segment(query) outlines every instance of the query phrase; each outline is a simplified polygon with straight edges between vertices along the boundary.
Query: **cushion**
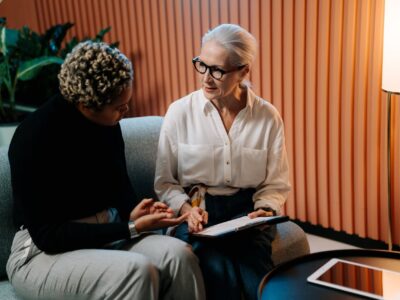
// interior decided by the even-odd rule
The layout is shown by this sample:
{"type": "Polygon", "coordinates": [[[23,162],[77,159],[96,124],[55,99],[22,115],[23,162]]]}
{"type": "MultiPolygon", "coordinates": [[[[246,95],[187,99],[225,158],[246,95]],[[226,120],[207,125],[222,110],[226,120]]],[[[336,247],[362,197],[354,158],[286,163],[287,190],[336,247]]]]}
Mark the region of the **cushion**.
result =
{"type": "Polygon", "coordinates": [[[305,233],[296,223],[289,221],[277,224],[277,234],[272,244],[272,259],[275,265],[276,265],[303,255],[309,254],[310,250],[307,238],[305,233]]]}
{"type": "Polygon", "coordinates": [[[15,293],[14,289],[8,281],[0,281],[0,299],[9,300],[17,300],[19,299],[15,293]]]}
{"type": "Polygon", "coordinates": [[[128,174],[130,178],[138,199],[153,197],[155,198],[154,187],[155,168],[159,135],[163,118],[156,116],[150,116],[146,117],[127,118],[120,122],[125,144],[125,151],[128,174]]]}
{"type": "MultiPolygon", "coordinates": [[[[7,153],[8,153],[8,147],[0,147],[0,246],[0,279],[6,279],[6,271],[5,267],[9,256],[12,242],[16,229],[13,223],[12,208],[12,198],[11,185],[10,170],[7,153]]],[[[0,295],[0,299],[9,299],[7,298],[2,298],[0,295]]]]}

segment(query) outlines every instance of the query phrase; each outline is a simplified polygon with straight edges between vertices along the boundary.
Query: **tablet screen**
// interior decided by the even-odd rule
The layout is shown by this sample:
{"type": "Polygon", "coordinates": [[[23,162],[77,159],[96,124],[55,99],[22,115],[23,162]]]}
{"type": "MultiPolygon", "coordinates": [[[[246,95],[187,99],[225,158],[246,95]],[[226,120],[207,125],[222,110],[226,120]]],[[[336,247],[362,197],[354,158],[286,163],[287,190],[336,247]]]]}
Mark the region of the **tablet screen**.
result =
{"type": "Polygon", "coordinates": [[[349,292],[355,293],[365,296],[372,297],[376,299],[395,299],[400,300],[400,273],[357,263],[338,259],[332,259],[310,276],[309,275],[308,281],[349,292]]]}

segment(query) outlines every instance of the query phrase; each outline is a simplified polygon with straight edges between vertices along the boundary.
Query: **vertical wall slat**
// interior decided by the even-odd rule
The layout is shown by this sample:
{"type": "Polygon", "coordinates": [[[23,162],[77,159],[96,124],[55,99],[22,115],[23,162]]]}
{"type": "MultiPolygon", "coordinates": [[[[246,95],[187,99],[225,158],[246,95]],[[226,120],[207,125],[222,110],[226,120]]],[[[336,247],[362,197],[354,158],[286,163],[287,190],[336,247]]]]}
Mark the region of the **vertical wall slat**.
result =
{"type": "MultiPolygon", "coordinates": [[[[194,0],[192,2],[193,32],[193,56],[192,58],[198,55],[199,55],[201,46],[201,37],[202,37],[204,33],[202,31],[202,19],[199,13],[201,6],[201,0],[194,0]]],[[[190,64],[192,68],[192,79],[195,83],[195,88],[196,90],[201,87],[200,86],[197,73],[193,68],[192,64],[190,64]]]]}
{"type": "Polygon", "coordinates": [[[366,213],[365,197],[366,181],[366,164],[365,155],[366,151],[365,147],[366,131],[365,133],[366,123],[366,81],[368,73],[367,63],[368,49],[368,37],[369,15],[369,1],[362,1],[358,4],[357,15],[357,26],[356,30],[358,33],[356,37],[355,83],[354,100],[354,153],[358,153],[354,157],[354,170],[358,171],[354,173],[354,199],[361,199],[355,202],[354,209],[356,213],[354,214],[355,224],[355,231],[365,238],[366,229],[366,221],[365,217],[366,213]]]}
{"type": "Polygon", "coordinates": [[[356,2],[352,0],[345,1],[344,6],[343,51],[342,69],[341,110],[341,129],[340,133],[341,137],[341,175],[340,173],[342,191],[341,192],[341,200],[342,228],[349,233],[354,233],[354,221],[353,166],[353,100],[354,78],[354,62],[355,32],[356,2]]]}
{"type": "MultiPolygon", "coordinates": [[[[69,22],[74,24],[75,26],[76,27],[74,15],[72,11],[71,5],[71,1],[63,1],[64,4],[65,14],[68,18],[68,20],[69,22]]],[[[73,28],[69,30],[66,37],[67,37],[69,41],[74,35],[75,34],[74,31],[75,29],[73,28]]]]}
{"type": "Polygon", "coordinates": [[[45,9],[47,9],[48,17],[48,24],[47,28],[56,23],[56,20],[54,6],[54,2],[50,0],[48,0],[45,4],[45,9]]]}
{"type": "Polygon", "coordinates": [[[379,239],[380,235],[379,208],[379,182],[379,166],[380,162],[379,153],[379,127],[376,125],[379,124],[379,113],[380,107],[379,102],[381,101],[380,84],[381,80],[380,75],[380,71],[382,63],[382,47],[376,47],[374,43],[383,30],[383,26],[378,26],[379,22],[383,17],[383,6],[378,5],[377,1],[373,1],[373,7],[371,7],[371,27],[368,47],[370,51],[368,64],[369,68],[367,84],[368,88],[367,93],[367,100],[366,104],[367,108],[366,141],[366,168],[367,180],[366,187],[367,227],[367,236],[373,239],[379,239]]]}
{"type": "Polygon", "coordinates": [[[209,3],[210,24],[211,29],[219,24],[220,24],[220,6],[219,0],[210,0],[209,3]]]}
{"type": "Polygon", "coordinates": [[[392,177],[392,204],[393,205],[392,212],[392,223],[393,241],[395,244],[399,244],[400,238],[400,221],[398,216],[400,211],[400,96],[396,94],[393,98],[393,120],[391,129],[392,135],[393,150],[392,167],[393,174],[392,177]]]}
{"type": "Polygon", "coordinates": [[[328,103],[329,123],[329,132],[328,136],[329,150],[329,158],[328,156],[329,166],[328,168],[329,200],[330,226],[336,230],[341,230],[342,217],[341,208],[341,193],[340,176],[341,172],[340,157],[340,132],[341,124],[340,120],[341,116],[340,112],[341,94],[342,55],[343,23],[343,1],[332,1],[331,4],[330,48],[329,75],[329,99],[328,103]]]}
{"type": "Polygon", "coordinates": [[[262,72],[261,84],[260,91],[266,100],[272,101],[272,44],[272,40],[271,36],[272,32],[272,21],[271,13],[272,15],[271,2],[273,0],[266,0],[261,2],[261,10],[267,12],[261,19],[261,29],[259,45],[259,51],[260,61],[262,72]]]}
{"type": "Polygon", "coordinates": [[[90,14],[90,11],[89,13],[87,12],[85,2],[81,1],[80,1],[76,3],[77,7],[77,9],[80,13],[81,14],[80,21],[81,19],[80,27],[82,27],[82,35],[85,36],[89,36],[90,34],[89,18],[88,14],[90,14]]]}
{"type": "Polygon", "coordinates": [[[52,19],[51,11],[50,6],[47,1],[44,0],[43,3],[42,8],[44,12],[44,24],[42,25],[46,26],[42,29],[46,29],[50,27],[52,23],[53,25],[54,23],[52,19]]]}
{"type": "MultiPolygon", "coordinates": [[[[119,0],[114,0],[113,14],[114,18],[113,26],[111,26],[111,31],[115,32],[117,37],[116,38],[120,43],[119,49],[120,47],[121,51],[124,51],[124,53],[126,49],[124,44],[129,41],[130,40],[126,40],[126,42],[125,41],[123,23],[122,25],[123,20],[124,19],[120,16],[122,12],[121,1],[119,0]]],[[[90,23],[92,22],[89,16],[91,14],[89,10],[88,18],[88,22],[90,23]]],[[[91,33],[95,35],[95,32],[91,33]]]]}
{"type": "MultiPolygon", "coordinates": [[[[259,0],[255,0],[250,3],[250,9],[249,9],[251,17],[250,22],[250,29],[257,41],[260,41],[260,18],[259,20],[260,5],[259,0]]],[[[258,54],[254,63],[252,67],[252,72],[251,70],[250,78],[254,92],[257,94],[260,94],[261,71],[260,56],[259,54],[258,54]]]]}
{"type": "MultiPolygon", "coordinates": [[[[247,30],[250,30],[250,14],[249,16],[250,11],[249,9],[250,3],[253,1],[239,1],[239,22],[241,26],[247,30]]],[[[214,24],[217,25],[219,24],[214,24]]]]}
{"type": "Polygon", "coordinates": [[[230,0],[220,0],[220,23],[228,23],[230,22],[229,17],[230,16],[229,12],[229,8],[230,0]]]}
{"type": "Polygon", "coordinates": [[[380,134],[380,153],[381,161],[379,173],[384,176],[380,176],[379,187],[380,185],[380,193],[379,204],[380,209],[379,211],[381,223],[381,236],[386,240],[388,240],[388,213],[387,190],[388,183],[387,170],[387,121],[387,108],[386,93],[381,92],[380,111],[380,128],[379,126],[380,134]]]}
{"type": "MultiPolygon", "coordinates": [[[[294,47],[294,0],[285,0],[283,3],[283,61],[283,95],[284,113],[283,117],[285,124],[285,128],[286,144],[290,170],[294,170],[294,162],[296,158],[294,151],[294,91],[294,81],[293,83],[294,76],[293,59],[295,50],[294,47]]],[[[286,214],[295,215],[296,205],[294,195],[295,195],[296,185],[292,184],[292,191],[290,194],[286,204],[286,214]]],[[[295,183],[295,172],[291,171],[290,174],[290,182],[295,183]]]]}
{"type": "Polygon", "coordinates": [[[307,202],[307,215],[308,221],[316,225],[318,221],[317,216],[318,209],[317,192],[318,181],[316,171],[316,107],[318,104],[316,100],[317,66],[316,57],[317,59],[317,20],[318,4],[317,0],[306,1],[307,14],[306,17],[306,33],[305,80],[305,135],[306,168],[307,202]]]}
{"type": "Polygon", "coordinates": [[[37,18],[37,20],[39,32],[43,32],[45,28],[45,25],[43,24],[44,20],[44,14],[43,3],[42,1],[35,1],[35,6],[37,18]]]}
{"type": "Polygon", "coordinates": [[[200,11],[201,15],[201,20],[202,30],[203,34],[207,32],[211,27],[210,2],[212,0],[200,0],[201,7],[200,11]]]}
{"type": "MultiPolygon", "coordinates": [[[[119,48],[126,54],[128,58],[131,58],[131,52],[130,54],[132,48],[130,34],[130,27],[128,15],[128,6],[126,1],[124,0],[120,0],[121,18],[121,22],[122,34],[119,48]]],[[[94,19],[93,21],[92,19],[93,25],[95,25],[94,19]]],[[[94,32],[96,32],[96,29],[94,29],[94,32]]]]}
{"type": "Polygon", "coordinates": [[[54,8],[55,20],[58,22],[57,20],[61,20],[62,19],[60,9],[60,2],[54,2],[54,8]]]}
{"type": "Polygon", "coordinates": [[[317,45],[318,49],[317,58],[317,91],[316,96],[317,108],[316,112],[317,134],[317,171],[318,185],[317,189],[318,213],[317,219],[319,224],[325,227],[329,227],[330,223],[329,208],[329,185],[328,181],[329,167],[328,153],[329,149],[329,132],[328,128],[329,120],[328,108],[329,98],[329,73],[328,69],[329,63],[329,46],[330,4],[330,0],[319,1],[318,14],[318,32],[317,45]]]}
{"type": "Polygon", "coordinates": [[[148,84],[147,93],[147,99],[144,99],[146,103],[146,110],[147,114],[157,113],[157,107],[154,102],[154,99],[159,99],[158,92],[159,88],[156,83],[160,82],[158,79],[158,73],[155,55],[155,50],[156,46],[153,41],[153,37],[155,33],[155,29],[153,28],[152,17],[151,1],[143,1],[142,4],[144,23],[143,22],[144,30],[144,35],[146,42],[146,52],[143,52],[145,56],[144,55],[143,59],[146,63],[146,70],[142,70],[147,73],[148,84]]]}
{"type": "Polygon", "coordinates": [[[131,60],[133,64],[134,71],[133,92],[132,97],[133,101],[130,107],[130,113],[134,116],[139,115],[138,101],[142,96],[142,88],[143,80],[138,80],[137,71],[137,62],[140,56],[139,44],[137,40],[137,35],[136,16],[135,18],[136,12],[135,7],[133,1],[127,1],[127,8],[128,28],[125,28],[126,32],[128,32],[129,36],[130,44],[130,50],[126,53],[131,60]]]}
{"type": "Polygon", "coordinates": [[[159,9],[160,5],[158,0],[154,1],[149,1],[151,14],[152,27],[153,35],[152,33],[153,41],[152,40],[153,48],[153,65],[154,79],[152,91],[153,89],[154,91],[151,101],[153,104],[152,114],[160,114],[166,110],[165,98],[165,85],[164,76],[165,72],[159,72],[164,69],[162,69],[162,55],[163,47],[159,45],[161,39],[160,26],[160,22],[159,9]]]}
{"type": "Polygon", "coordinates": [[[193,76],[195,72],[193,67],[191,61],[197,51],[193,48],[193,43],[194,45],[193,38],[194,40],[193,31],[193,17],[192,13],[191,2],[187,1],[183,1],[183,24],[186,24],[183,26],[185,39],[184,42],[184,62],[186,74],[187,83],[186,90],[194,91],[196,88],[196,78],[193,76]]]}
{"type": "MultiPolygon", "coordinates": [[[[229,21],[230,23],[239,24],[240,22],[239,11],[240,13],[239,1],[241,0],[229,0],[229,21]]],[[[268,0],[265,2],[270,1],[268,0]]]]}
{"type": "MultiPolygon", "coordinates": [[[[71,18],[68,11],[67,6],[65,2],[66,1],[60,1],[60,10],[61,20],[60,18],[61,23],[64,23],[71,22],[71,18]]],[[[69,30],[66,37],[69,41],[71,38],[71,34],[70,30],[69,30]]]]}
{"type": "Polygon", "coordinates": [[[187,76],[186,67],[187,64],[185,59],[185,55],[186,41],[184,33],[184,26],[187,26],[183,22],[182,1],[175,1],[175,18],[176,16],[175,24],[177,47],[177,51],[173,54],[177,56],[178,67],[180,76],[179,84],[180,86],[178,98],[182,97],[188,90],[187,76]]]}
{"type": "MultiPolygon", "coordinates": [[[[90,37],[91,36],[98,33],[97,32],[97,28],[95,24],[94,15],[94,14],[93,10],[97,10],[96,7],[92,7],[92,6],[90,3],[90,1],[85,1],[84,4],[86,14],[87,22],[88,26],[87,31],[90,37]]],[[[122,13],[122,9],[120,7],[120,2],[118,1],[117,0],[118,10],[119,11],[122,13]]]]}
{"type": "Polygon", "coordinates": [[[282,20],[283,13],[282,2],[281,0],[272,0],[272,7],[271,5],[272,13],[272,29],[271,33],[272,43],[272,75],[272,96],[271,101],[281,114],[283,113],[282,98],[282,82],[283,78],[282,69],[282,63],[283,59],[282,54],[283,49],[282,48],[283,39],[282,20]]]}
{"type": "Polygon", "coordinates": [[[72,12],[75,17],[75,25],[72,30],[79,36],[82,37],[84,37],[84,29],[85,31],[84,22],[81,12],[78,6],[79,6],[79,4],[80,0],[71,0],[71,4],[72,12]]]}
{"type": "Polygon", "coordinates": [[[296,216],[299,220],[304,221],[308,220],[307,209],[307,198],[306,171],[307,167],[306,163],[305,138],[305,104],[306,100],[305,93],[305,59],[306,55],[305,52],[306,46],[305,42],[306,34],[306,0],[295,0],[295,14],[294,47],[296,50],[294,56],[294,98],[294,116],[295,126],[294,131],[295,141],[294,145],[295,147],[296,157],[294,169],[296,181],[295,184],[296,216]]]}
{"type": "MultiPolygon", "coordinates": [[[[100,7],[98,1],[99,0],[92,0],[89,2],[87,2],[88,6],[88,10],[92,10],[91,14],[93,18],[93,29],[96,34],[97,34],[100,29],[102,28],[100,7]]],[[[129,32],[129,24],[126,28],[125,26],[125,32],[129,32]]],[[[123,0],[123,4],[127,2],[123,0]]],[[[125,13],[128,13],[128,11],[125,11],[125,13]]],[[[61,1],[64,2],[65,4],[65,1],[61,1]]],[[[129,20],[128,17],[127,20],[129,20]]]]}

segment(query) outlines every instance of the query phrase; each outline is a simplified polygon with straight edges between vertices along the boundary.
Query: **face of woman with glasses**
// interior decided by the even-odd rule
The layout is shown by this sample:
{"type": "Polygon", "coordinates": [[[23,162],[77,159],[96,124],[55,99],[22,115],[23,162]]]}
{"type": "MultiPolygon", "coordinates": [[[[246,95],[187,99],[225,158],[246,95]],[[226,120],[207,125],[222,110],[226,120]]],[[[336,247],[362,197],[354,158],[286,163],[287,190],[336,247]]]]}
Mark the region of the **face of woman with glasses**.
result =
{"type": "Polygon", "coordinates": [[[200,73],[202,88],[206,98],[210,100],[217,100],[227,98],[234,95],[236,91],[240,90],[240,84],[248,72],[249,70],[248,65],[238,66],[232,66],[229,62],[229,52],[223,47],[215,41],[209,41],[203,45],[200,55],[192,60],[196,71],[200,73]]]}

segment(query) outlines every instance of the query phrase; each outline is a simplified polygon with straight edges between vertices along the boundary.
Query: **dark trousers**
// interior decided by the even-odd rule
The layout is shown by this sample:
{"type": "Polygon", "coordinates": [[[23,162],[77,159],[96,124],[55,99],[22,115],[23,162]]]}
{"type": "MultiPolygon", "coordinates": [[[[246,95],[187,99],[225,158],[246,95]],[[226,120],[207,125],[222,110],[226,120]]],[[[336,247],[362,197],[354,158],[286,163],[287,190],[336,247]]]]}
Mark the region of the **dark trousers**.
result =
{"type": "MultiPolygon", "coordinates": [[[[194,237],[189,234],[187,223],[182,223],[178,227],[174,236],[191,244],[195,253],[199,258],[206,288],[207,300],[219,299],[241,299],[242,293],[246,299],[257,300],[258,285],[267,272],[271,270],[273,266],[271,258],[271,243],[274,237],[276,228],[273,225],[265,228],[254,228],[250,229],[224,237],[214,239],[200,238],[194,237]]],[[[205,227],[245,215],[253,210],[252,196],[255,189],[249,189],[247,190],[242,190],[231,196],[218,196],[206,195],[206,209],[209,214],[209,222],[205,227]]]]}

